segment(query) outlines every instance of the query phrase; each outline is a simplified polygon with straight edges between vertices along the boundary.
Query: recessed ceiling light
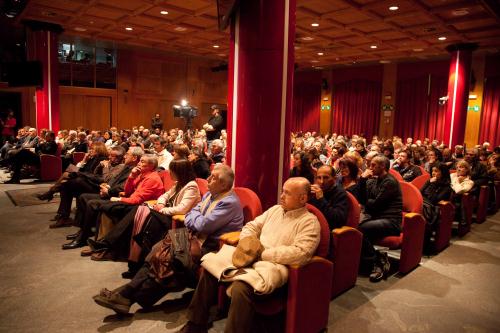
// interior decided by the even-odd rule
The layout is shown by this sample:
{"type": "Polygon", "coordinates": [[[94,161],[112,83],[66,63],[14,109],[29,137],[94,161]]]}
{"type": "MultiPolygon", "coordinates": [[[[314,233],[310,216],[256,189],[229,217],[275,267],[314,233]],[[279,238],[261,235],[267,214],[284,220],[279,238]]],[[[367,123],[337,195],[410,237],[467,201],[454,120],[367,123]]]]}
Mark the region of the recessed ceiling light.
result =
{"type": "Polygon", "coordinates": [[[74,30],[76,31],[83,32],[87,30],[86,28],[80,27],[75,27],[74,30]]]}
{"type": "Polygon", "coordinates": [[[219,45],[213,45],[213,48],[219,48],[219,45]]]}
{"type": "Polygon", "coordinates": [[[302,37],[302,40],[306,41],[310,41],[314,40],[314,38],[309,36],[305,36],[307,37],[302,37]]]}
{"type": "Polygon", "coordinates": [[[182,32],[182,31],[186,31],[187,29],[187,28],[179,26],[174,29],[174,30],[182,32]]]}
{"type": "Polygon", "coordinates": [[[130,31],[134,30],[133,29],[132,27],[126,27],[125,30],[130,31]]]}
{"type": "Polygon", "coordinates": [[[94,24],[94,21],[89,21],[90,24],[94,24]]]}
{"type": "Polygon", "coordinates": [[[392,5],[394,6],[390,6],[389,9],[389,10],[394,11],[398,10],[400,8],[398,6],[392,5]]]}
{"type": "Polygon", "coordinates": [[[161,16],[162,15],[166,15],[170,13],[169,12],[164,10],[160,11],[161,16]]]}
{"type": "Polygon", "coordinates": [[[440,36],[442,37],[438,37],[438,40],[443,41],[447,39],[445,36],[440,36]]]}
{"type": "Polygon", "coordinates": [[[370,48],[373,49],[377,49],[377,45],[371,45],[370,48]]]}
{"type": "Polygon", "coordinates": [[[311,26],[314,27],[318,27],[319,25],[319,23],[318,23],[314,22],[316,23],[311,23],[311,26]]]}
{"type": "Polygon", "coordinates": [[[20,47],[22,45],[20,43],[16,43],[16,46],[20,47]]]}
{"type": "Polygon", "coordinates": [[[379,63],[384,64],[388,64],[392,62],[389,60],[380,60],[379,63]]]}
{"type": "Polygon", "coordinates": [[[318,51],[317,55],[321,56],[325,54],[323,52],[319,52],[318,51]]]}
{"type": "Polygon", "coordinates": [[[457,9],[452,11],[452,15],[455,16],[464,16],[470,13],[469,12],[467,9],[468,8],[460,8],[462,9],[457,9]]]}
{"type": "Polygon", "coordinates": [[[416,52],[421,52],[425,49],[421,48],[414,48],[413,51],[416,52]]]}

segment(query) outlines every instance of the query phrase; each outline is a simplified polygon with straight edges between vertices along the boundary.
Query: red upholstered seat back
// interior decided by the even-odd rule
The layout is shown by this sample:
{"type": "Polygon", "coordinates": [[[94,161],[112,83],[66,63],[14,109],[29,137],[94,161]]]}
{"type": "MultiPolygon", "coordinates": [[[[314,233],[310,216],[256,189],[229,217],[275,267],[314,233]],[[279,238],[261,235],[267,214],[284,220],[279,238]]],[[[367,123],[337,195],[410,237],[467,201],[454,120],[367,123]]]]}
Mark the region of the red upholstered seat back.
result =
{"type": "Polygon", "coordinates": [[[358,201],[357,200],[351,193],[347,192],[347,194],[349,205],[347,224],[346,225],[353,228],[357,228],[358,225],[360,220],[360,206],[358,201]]]}
{"type": "Polygon", "coordinates": [[[208,182],[206,179],[200,178],[196,178],[196,182],[200,191],[201,196],[205,195],[208,191],[208,182]]]}
{"type": "Polygon", "coordinates": [[[412,182],[410,183],[414,185],[420,190],[430,178],[430,174],[426,173],[428,172],[423,172],[422,175],[416,177],[412,182]]]}
{"type": "Polygon", "coordinates": [[[73,163],[77,164],[78,163],[84,159],[86,153],[82,152],[74,152],[72,156],[73,156],[73,163]]]}
{"type": "Polygon", "coordinates": [[[400,182],[401,192],[402,190],[403,208],[403,212],[411,212],[415,213],[422,214],[423,204],[423,198],[419,189],[412,184],[404,182],[400,182]]]}
{"type": "Polygon", "coordinates": [[[57,143],[57,149],[55,155],[55,156],[60,157],[61,155],[62,150],[63,148],[63,144],[61,143],[57,143]]]}
{"type": "Polygon", "coordinates": [[[166,170],[164,171],[159,172],[159,174],[162,180],[164,187],[165,191],[167,191],[173,186],[174,182],[171,178],[170,175],[169,171],[166,170]]]}
{"type": "Polygon", "coordinates": [[[391,168],[390,170],[389,168],[389,173],[395,178],[399,181],[403,181],[403,179],[401,175],[395,170],[391,168]]]}
{"type": "Polygon", "coordinates": [[[315,255],[322,257],[327,257],[329,251],[330,241],[330,231],[328,223],[326,219],[319,209],[310,204],[307,204],[307,208],[309,212],[313,213],[318,219],[321,227],[320,234],[320,241],[317,249],[315,255]]]}
{"type": "Polygon", "coordinates": [[[259,198],[256,193],[251,190],[247,188],[241,187],[235,187],[233,190],[239,198],[243,210],[244,216],[244,223],[254,220],[258,216],[262,214],[262,207],[261,202],[259,198]]]}

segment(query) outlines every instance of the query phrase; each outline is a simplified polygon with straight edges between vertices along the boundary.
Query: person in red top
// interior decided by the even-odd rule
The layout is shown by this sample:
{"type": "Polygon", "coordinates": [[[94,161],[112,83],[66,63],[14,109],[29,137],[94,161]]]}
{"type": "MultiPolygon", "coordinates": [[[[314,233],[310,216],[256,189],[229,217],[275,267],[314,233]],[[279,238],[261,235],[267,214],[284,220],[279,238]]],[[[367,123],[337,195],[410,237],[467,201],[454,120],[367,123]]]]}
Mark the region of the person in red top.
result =
{"type": "Polygon", "coordinates": [[[133,168],[125,184],[123,195],[119,197],[111,197],[109,201],[116,202],[120,202],[132,205],[138,205],[148,200],[155,200],[165,192],[163,182],[159,175],[155,170],[157,167],[158,161],[156,156],[152,155],[144,155],[137,166],[133,168]]]}
{"type": "Polygon", "coordinates": [[[155,200],[165,192],[163,182],[156,170],[158,163],[157,157],[153,155],[143,155],[140,160],[137,166],[132,169],[124,187],[124,192],[121,192],[119,197],[111,197],[109,200],[101,199],[88,200],[87,206],[81,227],[83,232],[82,233],[85,237],[81,236],[76,244],[63,249],[72,249],[84,246],[90,233],[91,228],[95,226],[100,212],[103,212],[113,219],[119,220],[137,206],[149,200],[155,200]]]}
{"type": "Polygon", "coordinates": [[[13,142],[13,141],[15,134],[16,120],[14,117],[14,112],[11,110],[9,110],[7,117],[5,120],[0,120],[1,121],[2,133],[2,146],[5,141],[9,141],[13,142]]]}

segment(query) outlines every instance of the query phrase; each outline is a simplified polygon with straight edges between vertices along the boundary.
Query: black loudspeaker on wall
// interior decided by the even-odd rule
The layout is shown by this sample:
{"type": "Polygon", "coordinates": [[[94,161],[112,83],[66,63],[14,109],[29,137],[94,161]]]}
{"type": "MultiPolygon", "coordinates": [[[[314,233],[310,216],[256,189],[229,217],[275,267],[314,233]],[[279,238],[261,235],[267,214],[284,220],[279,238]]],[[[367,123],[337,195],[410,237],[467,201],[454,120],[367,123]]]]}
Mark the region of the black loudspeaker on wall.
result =
{"type": "Polygon", "coordinates": [[[26,62],[2,63],[2,81],[8,82],[9,87],[13,87],[32,86],[42,87],[43,83],[42,66],[41,62],[37,61],[30,61],[26,62]]]}

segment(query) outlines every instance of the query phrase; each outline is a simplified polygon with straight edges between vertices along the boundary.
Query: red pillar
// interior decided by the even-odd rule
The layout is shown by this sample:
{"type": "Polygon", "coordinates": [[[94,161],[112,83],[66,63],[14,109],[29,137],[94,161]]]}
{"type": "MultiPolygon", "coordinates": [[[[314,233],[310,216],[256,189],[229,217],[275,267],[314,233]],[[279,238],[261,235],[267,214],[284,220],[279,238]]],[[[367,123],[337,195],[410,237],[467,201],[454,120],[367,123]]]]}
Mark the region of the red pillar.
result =
{"type": "Polygon", "coordinates": [[[444,141],[450,147],[464,143],[465,130],[466,126],[467,111],[472,55],[473,50],[477,49],[477,44],[469,43],[459,44],[451,45],[446,48],[451,54],[448,89],[447,112],[446,111],[444,141]]]}
{"type": "Polygon", "coordinates": [[[59,121],[60,108],[59,93],[58,66],[58,36],[62,29],[60,26],[41,22],[27,22],[27,59],[31,61],[38,61],[42,62],[43,86],[36,88],[36,128],[39,130],[43,128],[49,129],[53,131],[58,131],[60,126],[59,121]]]}
{"type": "Polygon", "coordinates": [[[261,1],[241,1],[231,28],[231,45],[228,87],[228,140],[231,144],[227,152],[228,161],[235,172],[235,186],[245,186],[255,191],[261,199],[264,209],[277,204],[282,184],[289,174],[290,144],[290,123],[293,93],[294,49],[293,44],[295,36],[295,0],[261,1]]]}

